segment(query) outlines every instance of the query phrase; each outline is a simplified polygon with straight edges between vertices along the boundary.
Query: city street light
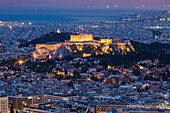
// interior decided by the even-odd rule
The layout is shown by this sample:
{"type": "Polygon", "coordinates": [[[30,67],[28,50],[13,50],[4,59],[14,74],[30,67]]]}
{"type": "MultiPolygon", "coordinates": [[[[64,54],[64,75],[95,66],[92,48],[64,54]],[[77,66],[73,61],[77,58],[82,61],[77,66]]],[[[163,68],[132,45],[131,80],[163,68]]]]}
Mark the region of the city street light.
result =
{"type": "Polygon", "coordinates": [[[22,60],[19,60],[19,63],[20,65],[24,63],[23,62],[22,60]]]}

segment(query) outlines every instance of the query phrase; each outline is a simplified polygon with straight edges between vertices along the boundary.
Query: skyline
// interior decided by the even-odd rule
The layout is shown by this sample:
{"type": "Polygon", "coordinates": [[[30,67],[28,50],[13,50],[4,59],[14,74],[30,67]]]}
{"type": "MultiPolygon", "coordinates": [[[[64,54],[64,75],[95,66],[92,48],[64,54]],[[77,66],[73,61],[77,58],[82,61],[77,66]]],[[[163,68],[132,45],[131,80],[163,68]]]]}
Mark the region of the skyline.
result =
{"type": "Polygon", "coordinates": [[[170,113],[170,54],[170,0],[0,0],[0,113],[147,113],[170,113]]]}
{"type": "Polygon", "coordinates": [[[135,0],[61,0],[63,1],[59,0],[49,0],[51,1],[43,0],[23,0],[25,1],[21,0],[1,0],[0,2],[0,6],[9,7],[9,6],[16,7],[14,6],[20,7],[24,6],[31,7],[35,7],[33,6],[39,7],[43,6],[50,7],[79,7],[83,5],[87,5],[88,4],[96,6],[107,5],[135,5],[133,6],[140,5],[168,5],[170,4],[169,0],[141,0],[143,1],[135,0]]]}

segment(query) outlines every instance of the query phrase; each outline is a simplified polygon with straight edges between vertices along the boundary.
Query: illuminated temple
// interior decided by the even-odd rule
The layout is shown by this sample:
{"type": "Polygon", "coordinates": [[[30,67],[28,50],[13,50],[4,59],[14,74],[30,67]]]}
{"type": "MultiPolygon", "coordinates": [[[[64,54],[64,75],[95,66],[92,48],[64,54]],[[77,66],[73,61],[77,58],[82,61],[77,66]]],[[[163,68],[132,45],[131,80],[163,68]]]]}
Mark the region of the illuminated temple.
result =
{"type": "Polygon", "coordinates": [[[92,34],[82,34],[78,35],[71,35],[70,37],[70,41],[73,42],[77,42],[90,41],[94,41],[93,38],[92,34]]]}
{"type": "Polygon", "coordinates": [[[80,54],[81,52],[81,56],[86,57],[90,56],[96,54],[94,55],[110,54],[114,55],[115,53],[126,54],[129,52],[133,52],[135,51],[129,40],[113,39],[106,39],[94,40],[92,34],[81,34],[77,35],[70,35],[70,40],[65,42],[58,43],[56,42],[41,44],[36,44],[36,51],[32,54],[34,59],[54,58],[59,57],[57,58],[62,58],[65,56],[69,55],[80,54]]]}

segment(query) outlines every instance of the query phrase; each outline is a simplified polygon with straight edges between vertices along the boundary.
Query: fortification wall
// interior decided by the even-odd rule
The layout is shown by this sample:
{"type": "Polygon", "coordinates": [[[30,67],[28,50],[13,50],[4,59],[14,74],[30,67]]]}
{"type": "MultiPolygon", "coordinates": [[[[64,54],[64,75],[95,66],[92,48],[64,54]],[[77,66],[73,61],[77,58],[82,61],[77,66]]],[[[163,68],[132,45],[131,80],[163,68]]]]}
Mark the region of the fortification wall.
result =
{"type": "Polygon", "coordinates": [[[48,49],[50,51],[56,50],[58,48],[62,46],[62,43],[57,43],[55,44],[36,44],[36,50],[42,47],[44,47],[48,49]]]}
{"type": "Polygon", "coordinates": [[[100,42],[103,43],[112,43],[114,41],[111,39],[101,39],[100,42]]]}

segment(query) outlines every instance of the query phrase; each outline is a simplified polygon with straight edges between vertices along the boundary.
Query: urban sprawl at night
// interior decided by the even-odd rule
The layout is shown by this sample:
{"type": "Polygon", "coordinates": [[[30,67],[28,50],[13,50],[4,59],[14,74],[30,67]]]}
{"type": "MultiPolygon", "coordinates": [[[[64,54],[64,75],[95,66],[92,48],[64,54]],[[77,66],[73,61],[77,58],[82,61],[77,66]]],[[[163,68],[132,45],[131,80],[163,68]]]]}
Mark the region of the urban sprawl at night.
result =
{"type": "Polygon", "coordinates": [[[154,10],[152,11],[139,11],[126,16],[122,16],[118,21],[106,20],[99,21],[88,23],[76,23],[68,24],[64,23],[58,24],[36,24],[29,22],[0,21],[0,113],[170,113],[170,42],[170,10],[154,10]]]}

